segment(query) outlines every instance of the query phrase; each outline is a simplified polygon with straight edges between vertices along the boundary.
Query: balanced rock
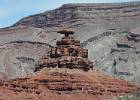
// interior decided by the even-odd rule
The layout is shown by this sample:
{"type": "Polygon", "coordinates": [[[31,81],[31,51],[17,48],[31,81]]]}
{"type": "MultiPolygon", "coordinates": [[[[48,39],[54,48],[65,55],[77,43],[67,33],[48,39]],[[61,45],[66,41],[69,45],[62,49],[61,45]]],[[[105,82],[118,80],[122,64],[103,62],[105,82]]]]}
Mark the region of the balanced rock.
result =
{"type": "Polygon", "coordinates": [[[81,48],[80,45],[80,41],[76,40],[71,36],[70,35],[74,34],[74,31],[68,30],[61,30],[63,31],[59,31],[57,32],[66,35],[60,40],[56,42],[57,46],[50,49],[50,51],[42,57],[39,60],[36,66],[36,71],[37,71],[42,68],[45,67],[50,68],[50,67],[54,68],[58,67],[56,68],[63,68],[76,69],[80,69],[86,71],[91,70],[89,69],[93,69],[93,64],[90,60],[89,62],[88,55],[88,50],[86,49],[81,48]]]}

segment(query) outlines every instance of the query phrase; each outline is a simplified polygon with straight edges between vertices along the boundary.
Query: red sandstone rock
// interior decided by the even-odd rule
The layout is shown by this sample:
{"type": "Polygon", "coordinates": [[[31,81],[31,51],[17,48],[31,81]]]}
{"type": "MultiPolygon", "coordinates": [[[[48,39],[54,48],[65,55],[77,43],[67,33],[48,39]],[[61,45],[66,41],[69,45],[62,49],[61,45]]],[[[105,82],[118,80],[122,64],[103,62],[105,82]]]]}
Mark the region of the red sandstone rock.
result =
{"type": "Polygon", "coordinates": [[[95,71],[91,73],[89,72],[76,72],[72,73],[56,72],[49,72],[41,71],[41,72],[33,76],[27,78],[8,80],[10,81],[0,81],[0,99],[5,100],[28,100],[26,99],[33,100],[80,100],[107,100],[107,97],[112,96],[118,96],[133,92],[140,91],[140,87],[130,84],[127,82],[123,80],[117,79],[115,79],[111,77],[106,75],[100,74],[96,72],[95,71]]]}
{"type": "Polygon", "coordinates": [[[37,71],[43,68],[44,67],[51,68],[49,67],[56,68],[54,67],[61,68],[78,69],[82,70],[87,71],[91,69],[93,69],[93,64],[92,62],[88,60],[88,50],[86,49],[81,48],[80,45],[80,41],[74,39],[74,38],[68,35],[74,34],[74,32],[69,30],[61,30],[63,31],[58,31],[58,33],[65,34],[65,38],[64,36],[60,41],[57,41],[57,47],[55,47],[51,48],[49,52],[39,59],[38,63],[36,65],[36,71],[37,71]]]}

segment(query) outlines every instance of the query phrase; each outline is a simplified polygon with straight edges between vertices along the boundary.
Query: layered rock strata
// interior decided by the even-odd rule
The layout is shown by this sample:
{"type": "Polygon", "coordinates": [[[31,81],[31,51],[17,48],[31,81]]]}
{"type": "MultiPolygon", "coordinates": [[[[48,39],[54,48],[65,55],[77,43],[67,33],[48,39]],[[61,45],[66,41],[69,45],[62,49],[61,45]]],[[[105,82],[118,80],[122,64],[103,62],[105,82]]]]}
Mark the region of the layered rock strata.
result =
{"type": "Polygon", "coordinates": [[[19,79],[15,79],[7,81],[0,81],[0,99],[3,100],[17,100],[15,99],[22,100],[48,100],[109,100],[107,99],[111,96],[119,96],[123,95],[127,93],[138,92],[140,89],[140,87],[130,84],[127,82],[123,80],[117,79],[115,79],[109,76],[101,74],[100,73],[95,71],[94,73],[84,72],[76,72],[76,71],[72,73],[58,72],[54,72],[42,71],[34,75],[35,76],[19,79]]]}
{"type": "MultiPolygon", "coordinates": [[[[126,79],[131,82],[136,82],[134,83],[140,84],[140,77],[139,70],[140,72],[139,64],[140,60],[139,37],[133,38],[128,33],[132,30],[136,30],[131,33],[139,34],[140,26],[140,2],[125,2],[127,3],[122,3],[96,4],[92,3],[88,4],[84,3],[80,4],[66,4],[56,9],[44,12],[39,14],[33,15],[23,18],[11,27],[0,29],[0,44],[6,43],[5,47],[12,41],[24,41],[41,42],[49,44],[55,46],[56,41],[61,38],[61,34],[56,34],[56,30],[58,26],[62,26],[69,27],[75,30],[74,38],[75,37],[80,40],[84,48],[88,49],[89,57],[90,60],[93,61],[97,68],[108,73],[113,76],[120,77],[126,79]],[[127,36],[128,38],[130,40],[127,40],[127,36]],[[132,45],[128,43],[132,43],[132,45]],[[38,27],[40,28],[33,28],[38,27]]],[[[16,59],[14,63],[9,63],[9,66],[13,65],[12,69],[16,70],[21,66],[16,59]],[[15,67],[15,62],[19,67],[15,67]]],[[[3,57],[7,56],[7,52],[2,52],[6,50],[0,50],[1,54],[3,54],[6,56],[0,56],[0,59],[6,59],[3,57]]],[[[7,68],[7,64],[4,64],[1,60],[0,69],[7,68]]],[[[20,70],[20,74],[13,73],[17,71],[12,71],[13,75],[20,77],[21,72],[20,70]]],[[[42,53],[42,49],[38,47],[37,51],[42,53]]],[[[33,51],[37,49],[33,48],[29,53],[29,56],[33,51]]],[[[1,74],[2,76],[6,73],[4,69],[1,74]]],[[[28,55],[27,53],[22,52],[22,55],[28,55]]],[[[11,79],[11,75],[8,74],[7,77],[11,79]]],[[[8,59],[13,60],[13,56],[8,59]]],[[[42,47],[41,43],[38,45],[42,47]]],[[[4,46],[0,46],[1,49],[4,46]]],[[[33,57],[27,57],[28,59],[33,57]]],[[[26,48],[23,44],[22,46],[26,48]]],[[[29,70],[31,69],[25,67],[29,70]]],[[[28,72],[25,73],[29,74],[28,72]]]]}
{"type": "Polygon", "coordinates": [[[48,11],[43,13],[30,16],[22,19],[14,25],[16,26],[19,25],[24,25],[38,27],[43,28],[55,26],[60,26],[64,24],[70,26],[80,26],[83,24],[92,23],[90,24],[95,24],[95,23],[100,26],[103,27],[115,29],[117,28],[122,29],[124,28],[124,31],[126,28],[130,28],[134,25],[125,25],[127,24],[137,22],[134,24],[137,24],[135,26],[140,23],[136,21],[136,20],[140,19],[140,2],[130,2],[128,3],[104,4],[98,4],[92,3],[88,4],[84,3],[78,4],[65,4],[61,7],[54,10],[48,11]]]}
{"type": "Polygon", "coordinates": [[[92,62],[88,60],[88,50],[86,49],[81,48],[80,45],[80,41],[76,40],[71,36],[70,35],[70,34],[74,34],[74,32],[73,31],[65,30],[61,30],[63,31],[59,31],[58,33],[65,34],[65,35],[62,39],[57,41],[57,46],[53,48],[51,48],[49,52],[46,54],[39,60],[37,65],[36,66],[36,71],[44,67],[51,68],[49,67],[61,68],[78,69],[84,70],[85,71],[89,71],[87,70],[93,69],[93,64],[92,62]]]}

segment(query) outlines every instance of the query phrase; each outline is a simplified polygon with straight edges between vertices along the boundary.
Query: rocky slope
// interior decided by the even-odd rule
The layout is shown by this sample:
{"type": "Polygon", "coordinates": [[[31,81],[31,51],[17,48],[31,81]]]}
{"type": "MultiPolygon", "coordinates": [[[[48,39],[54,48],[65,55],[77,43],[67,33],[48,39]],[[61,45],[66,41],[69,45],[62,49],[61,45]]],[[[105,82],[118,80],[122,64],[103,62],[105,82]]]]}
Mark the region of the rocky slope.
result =
{"type": "MultiPolygon", "coordinates": [[[[24,41],[41,42],[50,44],[54,46],[56,41],[56,40],[60,39],[61,35],[56,34],[56,30],[60,29],[62,27],[71,28],[76,31],[75,37],[81,41],[81,45],[85,48],[89,49],[89,56],[90,58],[98,68],[114,76],[126,79],[132,82],[140,83],[139,76],[140,76],[139,72],[140,68],[139,69],[140,62],[139,43],[140,11],[140,2],[132,2],[128,3],[106,4],[66,4],[59,8],[39,14],[33,15],[22,19],[11,27],[4,29],[0,30],[0,44],[8,43],[12,41],[20,41],[20,40],[24,41]],[[27,28],[23,29],[20,27],[25,27],[27,28]],[[130,35],[133,34],[138,34],[136,35],[130,35]]],[[[43,49],[38,49],[39,52],[43,49]]],[[[1,66],[6,67],[5,64],[1,66]]],[[[3,56],[0,58],[3,59],[3,56]]]]}
{"type": "Polygon", "coordinates": [[[16,41],[12,42],[5,44],[2,46],[0,46],[0,56],[1,54],[0,61],[0,79],[3,78],[11,78],[24,77],[28,74],[30,74],[34,72],[34,67],[36,63],[37,58],[38,60],[39,55],[42,55],[46,49],[50,47],[50,45],[37,42],[21,41],[16,41]]]}
{"type": "Polygon", "coordinates": [[[35,36],[34,38],[35,33],[39,33],[41,31],[40,29],[36,29],[24,27],[15,27],[17,28],[8,29],[4,29],[1,31],[0,32],[0,79],[3,78],[11,78],[24,77],[28,74],[30,74],[34,72],[34,66],[36,62],[35,62],[38,58],[40,56],[49,48],[51,47],[49,44],[36,41],[35,40],[35,36]]]}
{"type": "Polygon", "coordinates": [[[89,72],[84,72],[73,70],[75,71],[69,70],[60,70],[56,69],[58,70],[53,70],[47,71],[49,70],[43,70],[35,75],[25,78],[15,79],[7,81],[6,80],[0,81],[0,99],[5,100],[13,100],[17,99],[24,100],[30,99],[31,100],[42,100],[46,99],[53,100],[99,100],[107,100],[112,96],[120,96],[126,94],[126,93],[137,92],[140,90],[140,87],[130,84],[127,82],[123,80],[117,79],[115,79],[107,75],[99,74],[100,73],[95,71],[89,72]]]}

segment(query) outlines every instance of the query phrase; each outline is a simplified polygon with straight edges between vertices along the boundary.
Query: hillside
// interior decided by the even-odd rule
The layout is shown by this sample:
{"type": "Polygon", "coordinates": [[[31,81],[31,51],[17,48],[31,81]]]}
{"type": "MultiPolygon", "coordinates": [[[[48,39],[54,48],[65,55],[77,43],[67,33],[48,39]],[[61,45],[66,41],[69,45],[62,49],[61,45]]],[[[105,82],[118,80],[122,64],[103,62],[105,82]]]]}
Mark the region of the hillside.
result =
{"type": "MultiPolygon", "coordinates": [[[[139,39],[140,31],[139,33],[140,27],[140,2],[127,2],[129,3],[105,4],[66,4],[59,8],[39,14],[33,15],[22,19],[9,28],[0,29],[0,41],[1,45],[7,48],[7,44],[12,45],[11,41],[25,41],[26,45],[26,41],[37,42],[45,43],[54,46],[56,41],[63,37],[55,32],[62,27],[71,28],[76,32],[74,36],[82,42],[81,45],[89,50],[89,54],[90,60],[92,60],[98,69],[103,71],[111,75],[125,79],[140,84],[139,64],[140,66],[140,43],[139,39]],[[26,27],[22,28],[19,27],[26,27]]],[[[29,58],[25,55],[27,50],[25,49],[22,56],[16,56],[19,57],[25,57],[29,58]]],[[[22,49],[18,48],[19,51],[26,47],[20,43],[22,49]]],[[[0,68],[4,68],[8,65],[2,64],[0,68]]],[[[40,47],[37,50],[37,52],[42,52],[42,48],[41,50],[40,47]]],[[[29,52],[34,52],[31,50],[36,50],[36,48],[32,48],[29,52]]],[[[6,53],[1,50],[0,51],[3,55],[8,53],[6,53]]],[[[44,47],[44,44],[39,44],[38,46],[44,47]]],[[[35,59],[36,61],[37,57],[28,57],[35,59]]],[[[1,56],[0,59],[3,59],[3,56],[1,56]]],[[[8,73],[4,71],[1,73],[8,73]]],[[[13,50],[11,52],[13,55],[13,50]]],[[[14,62],[9,63],[13,64],[14,62]]],[[[35,53],[36,56],[38,55],[35,53]]],[[[11,73],[14,74],[14,72],[11,73]]],[[[8,58],[11,59],[13,58],[8,58]]]]}
{"type": "Polygon", "coordinates": [[[13,100],[17,99],[24,100],[42,100],[46,99],[53,100],[99,100],[108,100],[113,97],[120,96],[124,95],[128,93],[132,93],[136,92],[140,90],[140,87],[130,84],[127,82],[123,80],[113,78],[107,75],[101,74],[100,73],[95,71],[89,72],[84,72],[73,70],[63,70],[57,70],[57,71],[52,69],[51,71],[45,70],[41,71],[35,75],[24,78],[16,79],[6,81],[0,81],[0,91],[1,95],[0,99],[5,100],[13,100]]]}

